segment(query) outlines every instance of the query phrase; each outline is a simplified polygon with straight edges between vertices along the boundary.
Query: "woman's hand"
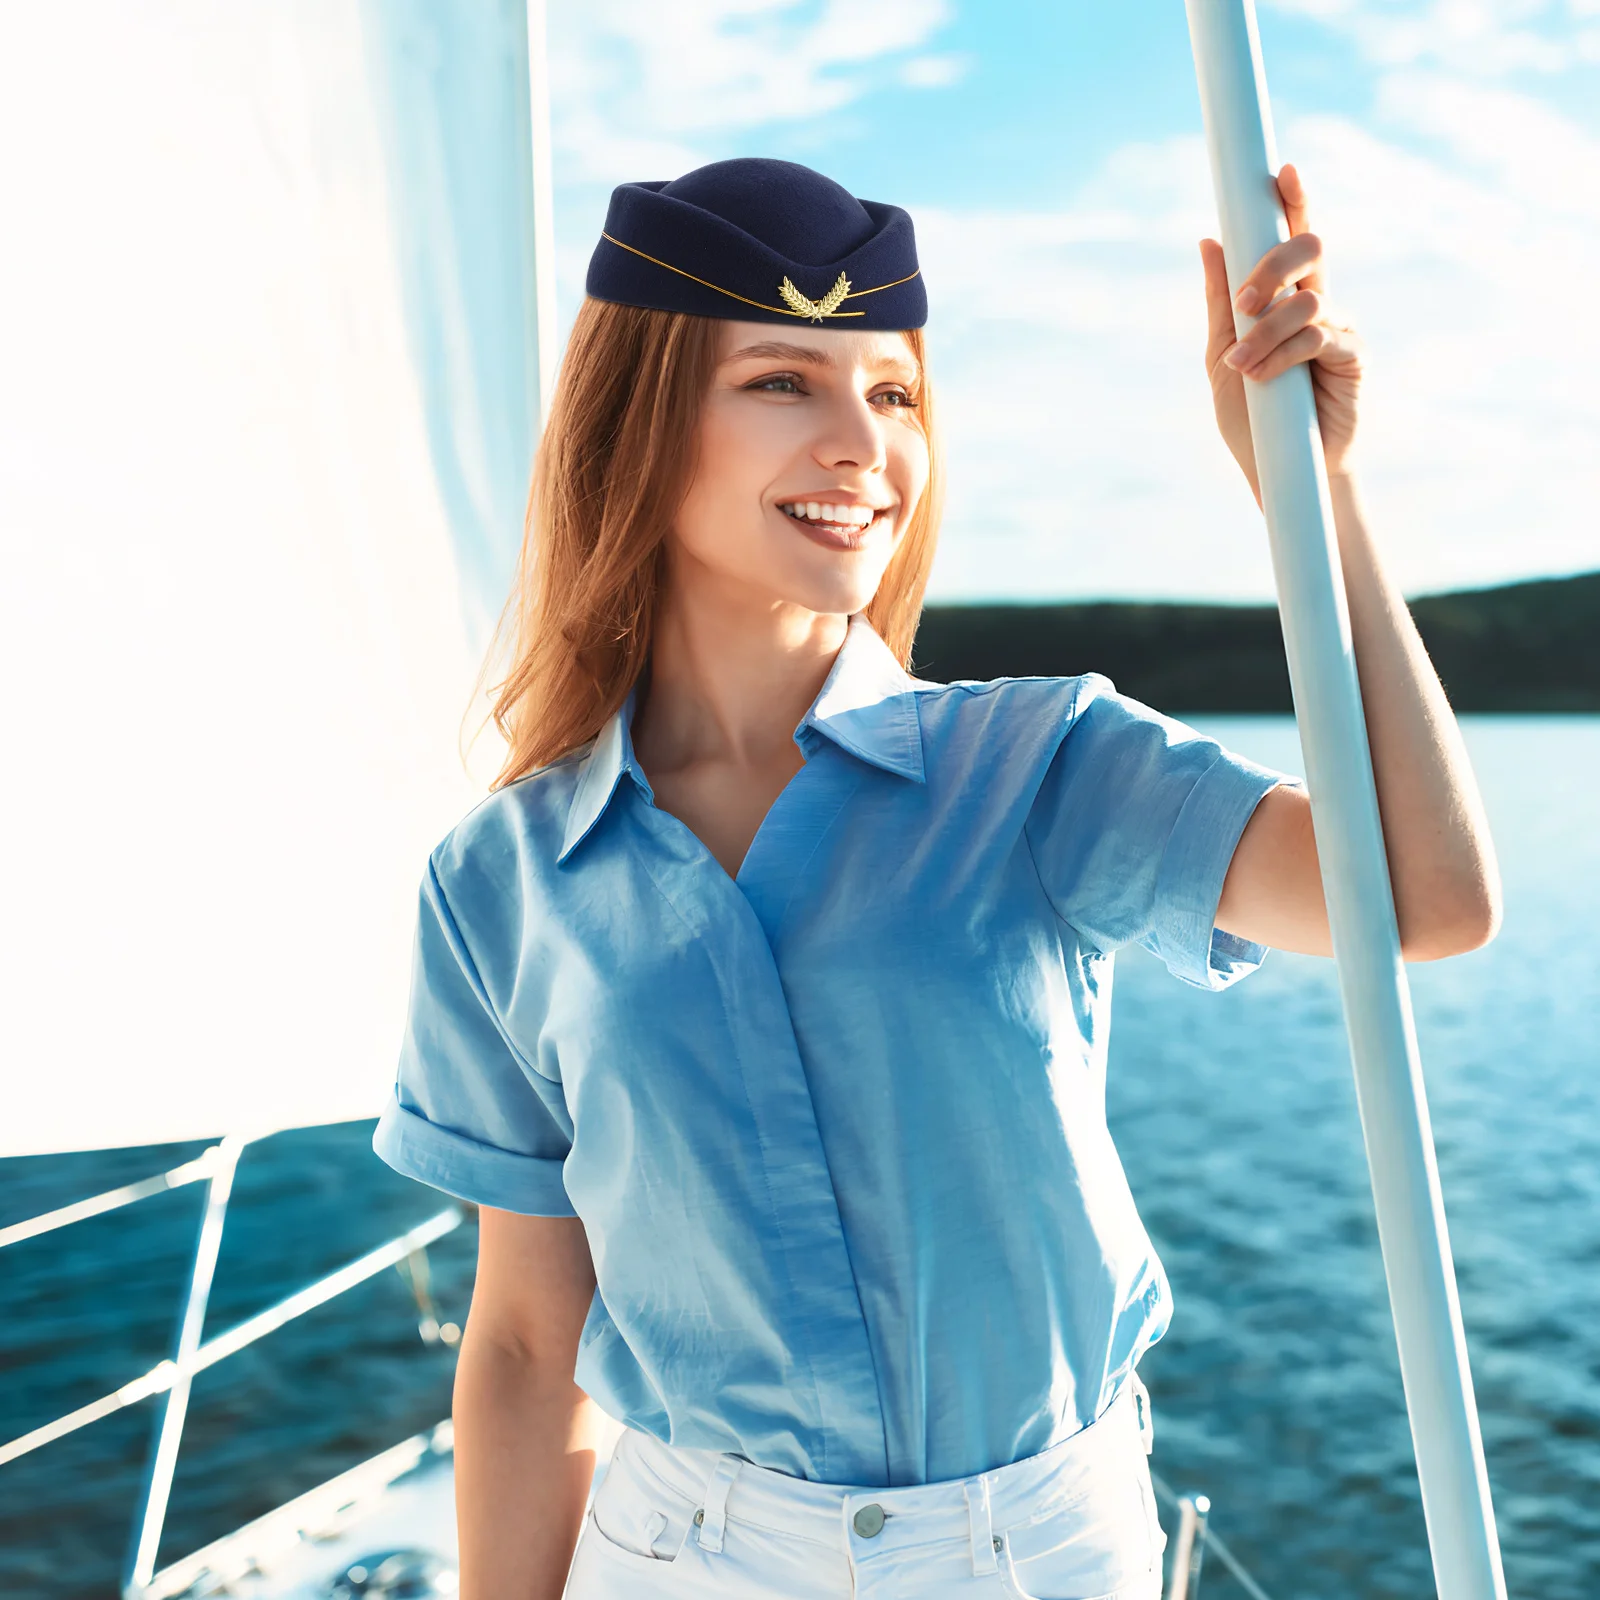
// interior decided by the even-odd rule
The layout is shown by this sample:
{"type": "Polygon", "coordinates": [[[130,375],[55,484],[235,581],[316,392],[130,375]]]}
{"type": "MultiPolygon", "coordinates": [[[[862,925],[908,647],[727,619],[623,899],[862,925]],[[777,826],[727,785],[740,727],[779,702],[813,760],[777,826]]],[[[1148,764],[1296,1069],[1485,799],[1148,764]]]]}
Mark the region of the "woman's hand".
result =
{"type": "Polygon", "coordinates": [[[1222,246],[1214,239],[1201,240],[1209,318],[1206,361],[1219,429],[1260,503],[1260,492],[1243,384],[1271,379],[1294,365],[1309,361],[1325,457],[1330,474],[1348,472],[1355,435],[1362,364],[1361,345],[1355,333],[1329,310],[1324,293],[1324,263],[1320,238],[1308,231],[1306,194],[1294,165],[1284,165],[1276,179],[1292,237],[1264,255],[1230,301],[1222,246]],[[1259,318],[1244,336],[1236,339],[1234,304],[1241,313],[1259,318]]]}
{"type": "MultiPolygon", "coordinates": [[[[1324,307],[1321,243],[1308,229],[1304,191],[1294,167],[1285,165],[1277,179],[1292,237],[1267,253],[1237,290],[1241,314],[1261,317],[1237,342],[1222,249],[1214,240],[1202,241],[1209,312],[1208,364],[1219,428],[1260,501],[1259,488],[1245,402],[1246,383],[1271,379],[1297,363],[1309,362],[1328,466],[1333,516],[1403,955],[1407,961],[1429,960],[1476,948],[1493,937],[1501,918],[1500,881],[1487,821],[1459,728],[1398,586],[1389,575],[1362,510],[1350,469],[1362,365],[1359,341],[1324,307]]],[[[1216,926],[1253,942],[1320,955],[1332,950],[1308,791],[1281,784],[1260,802],[1238,842],[1215,916],[1216,926]]]]}

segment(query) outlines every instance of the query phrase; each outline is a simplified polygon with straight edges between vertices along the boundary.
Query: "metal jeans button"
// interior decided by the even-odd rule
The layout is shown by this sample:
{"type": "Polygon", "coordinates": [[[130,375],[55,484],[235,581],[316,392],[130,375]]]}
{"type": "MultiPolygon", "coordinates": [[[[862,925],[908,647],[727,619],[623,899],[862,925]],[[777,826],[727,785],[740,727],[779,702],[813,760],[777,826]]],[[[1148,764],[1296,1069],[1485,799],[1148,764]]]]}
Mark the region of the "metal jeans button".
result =
{"type": "Polygon", "coordinates": [[[879,1534],[884,1526],[885,1514],[881,1506],[875,1503],[870,1503],[857,1510],[853,1518],[853,1525],[857,1534],[865,1538],[872,1538],[879,1534]]]}

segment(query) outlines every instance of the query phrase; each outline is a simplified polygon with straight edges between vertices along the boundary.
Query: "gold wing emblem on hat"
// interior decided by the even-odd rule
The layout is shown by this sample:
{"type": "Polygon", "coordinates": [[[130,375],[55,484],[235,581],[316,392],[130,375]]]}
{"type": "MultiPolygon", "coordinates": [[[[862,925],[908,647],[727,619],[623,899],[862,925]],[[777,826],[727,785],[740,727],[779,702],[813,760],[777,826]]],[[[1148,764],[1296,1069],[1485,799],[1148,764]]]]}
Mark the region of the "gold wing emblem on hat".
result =
{"type": "Polygon", "coordinates": [[[850,293],[850,282],[842,271],[837,280],[827,293],[816,301],[811,300],[796,288],[787,276],[781,282],[778,293],[787,306],[798,315],[817,321],[836,314],[839,307],[850,293]]]}

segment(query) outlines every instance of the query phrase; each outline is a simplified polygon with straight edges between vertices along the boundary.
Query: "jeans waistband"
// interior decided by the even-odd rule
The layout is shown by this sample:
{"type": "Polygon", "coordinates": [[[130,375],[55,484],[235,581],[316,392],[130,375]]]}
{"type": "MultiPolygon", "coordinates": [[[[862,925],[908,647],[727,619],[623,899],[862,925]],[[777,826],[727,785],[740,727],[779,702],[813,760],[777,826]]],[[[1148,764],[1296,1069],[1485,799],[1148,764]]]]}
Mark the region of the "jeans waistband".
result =
{"type": "Polygon", "coordinates": [[[943,1538],[972,1539],[975,1561],[989,1567],[992,1530],[1038,1515],[1044,1507],[1060,1509],[1093,1491],[1093,1466],[1114,1453],[1149,1449],[1148,1399],[1135,1373],[1097,1420],[1038,1454],[967,1478],[899,1488],[864,1488],[817,1483],[756,1466],[736,1456],[672,1446],[632,1428],[623,1433],[616,1448],[680,1496],[699,1505],[697,1531],[700,1544],[719,1550],[725,1519],[836,1547],[868,1538],[874,1553],[943,1538]]]}

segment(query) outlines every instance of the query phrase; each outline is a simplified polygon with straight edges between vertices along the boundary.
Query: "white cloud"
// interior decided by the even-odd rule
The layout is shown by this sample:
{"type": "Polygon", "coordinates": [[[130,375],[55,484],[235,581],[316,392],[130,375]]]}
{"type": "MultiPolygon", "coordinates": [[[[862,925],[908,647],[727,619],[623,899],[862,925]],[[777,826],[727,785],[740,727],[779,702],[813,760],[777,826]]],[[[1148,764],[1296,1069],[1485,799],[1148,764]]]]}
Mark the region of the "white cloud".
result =
{"type": "Polygon", "coordinates": [[[937,89],[950,86],[962,78],[970,65],[969,58],[956,54],[916,56],[905,62],[899,73],[900,81],[909,87],[937,89]]]}
{"type": "Polygon", "coordinates": [[[1600,13],[1596,0],[1427,0],[1421,4],[1397,4],[1392,0],[1267,0],[1273,9],[1309,18],[1348,34],[1371,63],[1386,68],[1431,64],[1471,75],[1500,76],[1518,72],[1554,74],[1600,58],[1600,30],[1583,24],[1600,13]]]}
{"type": "MultiPolygon", "coordinates": [[[[1373,357],[1363,447],[1369,495],[1401,581],[1413,592],[1600,564],[1600,395],[1600,308],[1587,288],[1600,257],[1600,147],[1586,131],[1529,97],[1420,70],[1385,77],[1375,128],[1327,114],[1290,119],[1282,140],[1312,185],[1315,224],[1330,243],[1333,294],[1366,337],[1373,357]]],[[[1195,239],[1213,229],[1209,183],[1198,136],[1120,150],[1064,212],[1049,214],[918,214],[934,308],[933,333],[952,438],[952,507],[936,593],[1167,593],[1245,597],[1270,594],[1270,570],[1254,513],[1213,431],[1200,359],[1203,324],[1195,239]]]]}
{"type": "Polygon", "coordinates": [[[612,183],[650,172],[669,177],[712,157],[728,134],[825,117],[859,100],[890,73],[928,88],[955,81],[961,65],[957,58],[929,55],[924,50],[951,14],[947,0],[874,0],[870,6],[830,0],[819,7],[780,0],[597,0],[562,19],[552,7],[551,40],[557,146],[566,181],[612,183]]]}
{"type": "Polygon", "coordinates": [[[1073,208],[1060,213],[917,211],[918,233],[932,300],[929,341],[951,461],[950,511],[933,587],[936,598],[1141,593],[1241,596],[1270,592],[1270,563],[1248,491],[1214,431],[1202,358],[1205,317],[1196,240],[1210,227],[1209,179],[1198,135],[1121,149],[1081,191],[1073,208]]]}
{"type": "Polygon", "coordinates": [[[1600,141],[1569,118],[1524,93],[1463,81],[1433,71],[1390,72],[1380,82],[1377,98],[1378,120],[1438,146],[1460,167],[1513,200],[1546,216],[1577,219],[1589,227],[1600,222],[1600,141]]]}
{"type": "Polygon", "coordinates": [[[1293,131],[1312,168],[1330,173],[1324,210],[1329,234],[1341,251],[1340,283],[1375,351],[1368,455],[1377,500],[1402,538],[1412,581],[1432,586],[1600,564],[1600,451],[1600,401],[1590,377],[1600,359],[1600,311],[1583,287],[1600,258],[1600,195],[1592,185],[1552,193],[1551,175],[1593,162],[1593,141],[1583,131],[1518,98],[1420,79],[1411,85],[1394,80],[1384,92],[1452,153],[1470,150],[1487,131],[1497,150],[1493,159],[1459,162],[1406,150],[1340,118],[1312,119],[1293,131]]]}

